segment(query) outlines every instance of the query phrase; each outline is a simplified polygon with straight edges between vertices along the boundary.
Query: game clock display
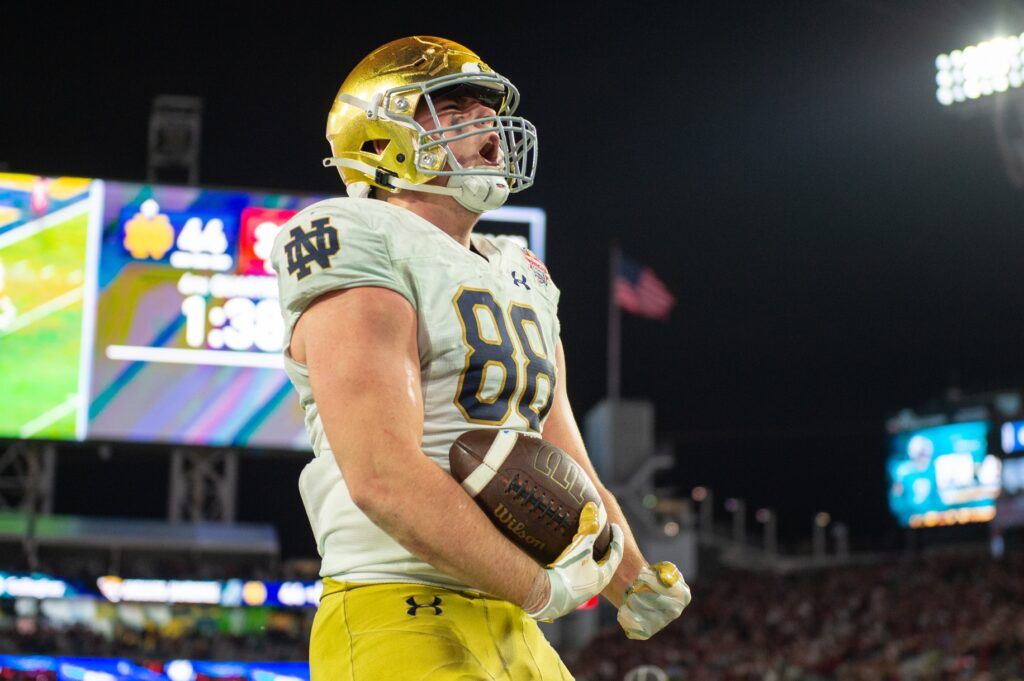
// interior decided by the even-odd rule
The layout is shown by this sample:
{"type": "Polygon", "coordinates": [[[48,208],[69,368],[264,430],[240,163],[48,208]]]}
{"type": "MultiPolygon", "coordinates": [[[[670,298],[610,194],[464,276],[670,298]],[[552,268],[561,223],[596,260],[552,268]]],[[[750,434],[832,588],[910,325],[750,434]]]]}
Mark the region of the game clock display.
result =
{"type": "MultiPolygon", "coordinates": [[[[282,348],[284,329],[269,251],[282,226],[300,210],[327,197],[125,183],[90,179],[0,173],[0,438],[121,441],[193,445],[309,450],[299,398],[283,370],[282,348]]],[[[502,207],[481,220],[480,232],[509,236],[543,254],[544,212],[538,208],[502,207]]]]}

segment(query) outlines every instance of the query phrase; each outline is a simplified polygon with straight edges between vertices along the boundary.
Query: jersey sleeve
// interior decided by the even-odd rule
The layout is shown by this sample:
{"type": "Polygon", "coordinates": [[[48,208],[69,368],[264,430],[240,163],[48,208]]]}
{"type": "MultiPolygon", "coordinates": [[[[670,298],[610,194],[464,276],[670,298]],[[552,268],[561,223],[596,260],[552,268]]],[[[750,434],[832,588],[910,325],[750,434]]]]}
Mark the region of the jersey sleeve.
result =
{"type": "Polygon", "coordinates": [[[345,205],[341,202],[318,204],[300,213],[284,225],[274,242],[271,258],[278,280],[281,307],[286,326],[286,340],[290,340],[292,329],[304,310],[317,298],[331,291],[368,286],[390,289],[402,295],[415,307],[415,301],[409,287],[393,264],[385,233],[358,210],[345,205]]]}

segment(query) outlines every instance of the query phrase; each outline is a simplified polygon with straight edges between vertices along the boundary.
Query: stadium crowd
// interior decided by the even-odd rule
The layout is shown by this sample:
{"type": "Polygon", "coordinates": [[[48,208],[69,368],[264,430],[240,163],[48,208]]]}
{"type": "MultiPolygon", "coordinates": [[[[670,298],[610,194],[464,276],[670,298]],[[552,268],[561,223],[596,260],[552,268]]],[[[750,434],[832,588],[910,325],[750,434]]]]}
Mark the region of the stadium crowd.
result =
{"type": "MultiPolygon", "coordinates": [[[[683,617],[648,642],[628,641],[616,626],[603,630],[586,648],[563,655],[578,681],[620,681],[629,670],[644,664],[658,665],[675,681],[1024,681],[1024,556],[1014,555],[998,562],[974,552],[782,575],[727,571],[693,582],[694,601],[683,617]]],[[[18,609],[11,601],[0,601],[0,651],[15,653],[126,657],[139,661],[179,658],[289,661],[306,659],[313,609],[274,610],[254,629],[249,625],[233,632],[222,609],[175,608],[171,619],[158,626],[112,617],[102,626],[64,625],[47,620],[44,609],[18,609]]]]}
{"type": "Polygon", "coordinates": [[[180,613],[167,622],[160,624],[150,621],[140,626],[131,622],[113,621],[69,625],[54,622],[41,615],[29,615],[0,612],[0,652],[13,654],[127,658],[139,662],[182,658],[201,660],[266,661],[306,661],[309,632],[314,611],[310,609],[277,610],[263,623],[242,633],[225,630],[211,608],[194,608],[194,612],[185,615],[180,613]]]}
{"type": "Polygon", "coordinates": [[[673,680],[698,681],[1024,681],[1024,561],[1020,555],[998,561],[974,553],[782,576],[746,573],[725,573],[693,584],[694,600],[684,616],[648,642],[630,642],[618,630],[606,629],[584,649],[565,655],[577,681],[620,681],[626,672],[645,663],[659,665],[673,680]]]}

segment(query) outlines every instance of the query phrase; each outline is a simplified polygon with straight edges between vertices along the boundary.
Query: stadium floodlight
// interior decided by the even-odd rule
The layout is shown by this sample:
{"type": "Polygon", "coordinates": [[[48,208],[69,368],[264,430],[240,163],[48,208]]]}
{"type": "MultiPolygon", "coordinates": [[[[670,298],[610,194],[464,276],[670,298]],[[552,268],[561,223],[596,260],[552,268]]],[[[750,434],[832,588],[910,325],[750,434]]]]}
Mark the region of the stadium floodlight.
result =
{"type": "Polygon", "coordinates": [[[1024,70],[1022,66],[1024,43],[1024,34],[996,38],[936,56],[935,64],[937,69],[936,80],[936,97],[940,104],[946,106],[1021,87],[1024,83],[1024,70]]]}

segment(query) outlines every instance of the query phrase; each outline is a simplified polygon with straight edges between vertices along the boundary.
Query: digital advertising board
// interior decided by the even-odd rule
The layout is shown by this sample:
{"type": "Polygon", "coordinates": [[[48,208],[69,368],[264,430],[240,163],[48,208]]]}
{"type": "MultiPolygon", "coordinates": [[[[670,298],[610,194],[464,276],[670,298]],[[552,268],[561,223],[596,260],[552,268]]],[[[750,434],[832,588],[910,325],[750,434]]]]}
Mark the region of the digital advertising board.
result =
{"type": "Polygon", "coordinates": [[[940,425],[898,433],[890,437],[890,453],[888,461],[889,497],[890,508],[900,524],[906,527],[917,528],[991,521],[996,516],[996,500],[1000,494],[1001,478],[1001,460],[989,451],[989,424],[986,420],[940,425]]]}
{"type": "Polygon", "coordinates": [[[310,677],[308,664],[303,662],[236,662],[191,660],[147,661],[145,666],[135,661],[121,658],[75,657],[55,657],[39,655],[0,655],[0,679],[32,679],[36,681],[188,681],[220,679],[235,681],[308,681],[310,677]]]}
{"type": "MultiPolygon", "coordinates": [[[[281,226],[301,209],[327,197],[257,191],[138,184],[82,178],[55,178],[0,173],[0,438],[117,441],[226,447],[306,450],[309,446],[298,398],[284,372],[281,351],[283,332],[275,275],[268,262],[270,247],[281,226]]],[[[477,227],[478,232],[510,236],[544,257],[545,213],[539,208],[505,207],[487,214],[477,227]]]]}

